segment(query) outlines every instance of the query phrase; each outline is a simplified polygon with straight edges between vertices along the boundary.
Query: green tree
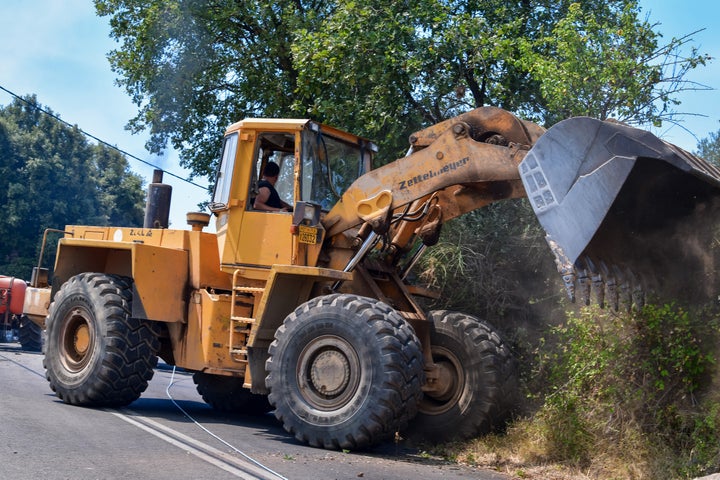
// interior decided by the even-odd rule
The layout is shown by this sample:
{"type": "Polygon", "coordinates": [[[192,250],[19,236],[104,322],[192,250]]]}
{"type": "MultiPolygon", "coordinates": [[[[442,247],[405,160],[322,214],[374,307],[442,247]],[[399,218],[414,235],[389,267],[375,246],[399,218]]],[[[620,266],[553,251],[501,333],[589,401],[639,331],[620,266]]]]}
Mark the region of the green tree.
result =
{"type": "Polygon", "coordinates": [[[69,224],[108,225],[129,226],[142,224],[144,197],[141,178],[130,172],[127,162],[123,156],[107,147],[90,144],[78,127],[69,127],[51,116],[41,112],[34,95],[0,108],[0,203],[5,214],[0,218],[0,270],[3,274],[29,278],[32,266],[36,265],[43,232],[46,228],[60,229],[69,224]]]}
{"type": "MultiPolygon", "coordinates": [[[[720,130],[715,132],[711,132],[707,138],[700,139],[697,148],[696,154],[702,158],[720,167],[720,130]]],[[[0,150],[2,147],[0,143],[0,150]]]]}
{"type": "Polygon", "coordinates": [[[109,16],[113,37],[120,42],[122,47],[109,53],[110,64],[120,76],[118,83],[124,87],[139,107],[139,114],[128,124],[134,132],[148,127],[152,136],[147,146],[151,152],[160,152],[169,140],[179,153],[181,164],[191,168],[196,175],[213,176],[220,136],[228,125],[246,116],[296,116],[300,113],[293,109],[292,95],[297,86],[297,72],[293,63],[291,48],[295,32],[303,28],[314,30],[314,24],[331,9],[332,3],[316,1],[241,1],[183,0],[172,2],[161,0],[95,0],[98,15],[109,16]]]}
{"type": "Polygon", "coordinates": [[[122,45],[108,56],[119,80],[139,107],[139,114],[129,122],[132,130],[150,129],[150,151],[161,151],[169,140],[180,153],[181,162],[197,175],[212,176],[219,138],[227,125],[246,116],[309,116],[371,138],[383,145],[383,160],[392,160],[404,152],[408,133],[477,106],[496,105],[548,125],[570,115],[614,116],[643,123],[657,123],[672,118],[676,92],[689,87],[684,81],[685,73],[707,61],[695,49],[679,57],[691,36],[660,44],[660,34],[642,18],[636,0],[539,0],[518,2],[434,0],[399,2],[384,0],[319,2],[310,0],[281,1],[153,0],[94,0],[98,14],[109,17],[113,36],[122,45]]]}
{"type": "Polygon", "coordinates": [[[649,22],[640,20],[640,11],[636,1],[598,2],[595,7],[587,8],[588,2],[571,3],[564,15],[545,34],[535,39],[521,38],[519,63],[538,82],[545,122],[550,125],[568,117],[585,115],[603,119],[614,117],[623,122],[660,126],[663,121],[676,122],[674,108],[680,103],[675,96],[679,91],[708,88],[687,80],[687,72],[704,64],[711,58],[692,47],[686,53],[692,34],[660,44],[660,35],[649,22]]]}
{"type": "MultiPolygon", "coordinates": [[[[495,105],[547,125],[572,115],[609,116],[640,123],[658,123],[671,117],[675,94],[688,86],[682,82],[686,73],[708,59],[693,49],[679,57],[691,36],[661,44],[661,35],[643,18],[636,0],[525,0],[520,2],[435,0],[400,2],[385,0],[288,1],[138,0],[95,0],[97,13],[109,17],[113,36],[122,45],[108,56],[119,80],[141,109],[129,125],[136,130],[147,128],[152,135],[151,149],[160,150],[168,139],[180,152],[182,162],[199,176],[213,174],[221,134],[225,126],[246,116],[308,116],[374,139],[382,146],[380,161],[397,159],[407,148],[407,136],[415,130],[478,106],[495,105]]],[[[535,249],[539,231],[519,232],[514,226],[519,218],[532,222],[532,214],[527,206],[484,209],[445,230],[446,252],[486,252],[485,258],[507,258],[519,262],[535,249]],[[477,224],[509,241],[495,241],[472,226],[477,224]]],[[[497,278],[479,271],[484,264],[463,265],[456,261],[461,270],[449,271],[431,282],[446,286],[449,293],[470,290],[477,304],[477,288],[442,279],[497,278]]],[[[508,313],[508,301],[498,302],[489,290],[487,302],[508,313]]],[[[489,262],[501,272],[520,270],[521,266],[489,262]]],[[[512,283],[520,293],[524,288],[513,279],[504,277],[495,292],[512,283]]]]}

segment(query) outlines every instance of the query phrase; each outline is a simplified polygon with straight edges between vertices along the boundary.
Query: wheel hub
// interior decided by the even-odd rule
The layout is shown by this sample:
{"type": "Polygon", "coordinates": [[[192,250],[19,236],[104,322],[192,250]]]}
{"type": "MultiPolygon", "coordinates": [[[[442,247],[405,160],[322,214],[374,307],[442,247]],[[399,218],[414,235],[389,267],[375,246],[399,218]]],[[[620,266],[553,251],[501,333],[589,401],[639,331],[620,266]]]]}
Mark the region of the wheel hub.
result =
{"type": "Polygon", "coordinates": [[[432,352],[433,358],[437,372],[436,380],[433,382],[432,387],[424,392],[425,394],[419,406],[419,410],[423,413],[433,415],[439,415],[453,408],[457,403],[463,394],[465,386],[465,375],[463,367],[456,355],[448,349],[440,346],[432,346],[432,352]]]}
{"type": "Polygon", "coordinates": [[[298,383],[303,397],[311,405],[319,410],[330,411],[340,408],[348,402],[356,393],[360,380],[360,362],[356,352],[350,343],[340,337],[332,335],[324,335],[314,339],[305,346],[298,359],[297,372],[298,383]]]}
{"type": "Polygon", "coordinates": [[[458,373],[450,362],[444,361],[436,362],[436,367],[438,370],[438,377],[432,391],[432,396],[439,401],[446,401],[453,397],[458,380],[458,373]]]}
{"type": "Polygon", "coordinates": [[[81,355],[86,355],[89,346],[90,338],[89,329],[87,325],[83,324],[76,329],[74,333],[74,340],[73,342],[75,351],[81,355]]]}
{"type": "Polygon", "coordinates": [[[310,370],[310,376],[313,387],[319,392],[328,396],[334,396],[343,390],[349,382],[349,363],[346,357],[337,351],[329,350],[319,354],[312,363],[310,370]]]}
{"type": "Polygon", "coordinates": [[[69,313],[65,319],[61,333],[61,358],[63,363],[67,369],[74,372],[78,372],[84,368],[88,363],[91,356],[92,346],[94,339],[94,333],[88,320],[88,313],[82,309],[78,308],[69,313]]]}

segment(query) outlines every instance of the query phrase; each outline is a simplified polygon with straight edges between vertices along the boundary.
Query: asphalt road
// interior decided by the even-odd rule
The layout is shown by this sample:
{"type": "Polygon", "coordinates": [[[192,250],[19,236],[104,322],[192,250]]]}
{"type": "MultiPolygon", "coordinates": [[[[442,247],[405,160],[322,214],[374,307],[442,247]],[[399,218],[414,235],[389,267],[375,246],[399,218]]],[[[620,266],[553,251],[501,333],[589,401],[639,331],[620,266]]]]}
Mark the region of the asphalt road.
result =
{"type": "Polygon", "coordinates": [[[389,443],[363,453],[330,451],[307,447],[286,433],[271,414],[260,417],[219,414],[208,407],[197,394],[191,375],[160,367],[143,396],[128,407],[121,409],[91,409],[65,405],[55,397],[44,377],[41,354],[21,352],[17,344],[0,344],[0,480],[47,479],[137,479],[150,478],[154,480],[209,479],[323,480],[328,479],[408,480],[453,479],[506,480],[505,476],[429,458],[417,450],[389,443]]]}

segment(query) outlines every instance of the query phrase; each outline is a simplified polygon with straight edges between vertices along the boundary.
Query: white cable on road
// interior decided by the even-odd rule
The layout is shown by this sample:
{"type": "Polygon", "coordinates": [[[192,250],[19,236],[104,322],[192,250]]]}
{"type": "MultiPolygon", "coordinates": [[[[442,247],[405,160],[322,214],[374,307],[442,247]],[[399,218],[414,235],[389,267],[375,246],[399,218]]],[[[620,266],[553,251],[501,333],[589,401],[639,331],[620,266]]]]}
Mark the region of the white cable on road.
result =
{"type": "MultiPolygon", "coordinates": [[[[159,438],[164,441],[181,449],[243,480],[257,480],[259,472],[255,474],[243,470],[242,467],[238,467],[222,459],[224,453],[191,438],[140,415],[127,415],[120,411],[115,411],[108,408],[106,411],[138,428],[159,438]]],[[[251,465],[247,465],[246,469],[251,465]]]]}
{"type": "MultiPolygon", "coordinates": [[[[255,480],[259,477],[252,476],[238,468],[216,458],[225,456],[223,453],[206,445],[134,412],[132,416],[113,409],[103,409],[119,418],[158,437],[171,444],[187,450],[194,455],[230,473],[246,480],[255,480]]],[[[287,478],[269,468],[232,445],[202,425],[180,406],[171,395],[170,389],[174,384],[176,367],[173,367],[171,378],[166,390],[166,395],[182,414],[205,432],[262,470],[276,477],[280,480],[288,480],[287,478]]],[[[44,375],[22,364],[7,356],[0,353],[0,359],[6,360],[44,379],[44,375]]]]}
{"type": "Polygon", "coordinates": [[[201,424],[189,414],[175,401],[170,392],[170,388],[173,386],[175,377],[176,367],[173,366],[171,378],[169,383],[166,389],[166,393],[168,397],[177,408],[192,422],[208,434],[229,448],[236,453],[242,456],[262,469],[282,480],[288,480],[287,478],[269,468],[232,445],[211,431],[201,424]]]}

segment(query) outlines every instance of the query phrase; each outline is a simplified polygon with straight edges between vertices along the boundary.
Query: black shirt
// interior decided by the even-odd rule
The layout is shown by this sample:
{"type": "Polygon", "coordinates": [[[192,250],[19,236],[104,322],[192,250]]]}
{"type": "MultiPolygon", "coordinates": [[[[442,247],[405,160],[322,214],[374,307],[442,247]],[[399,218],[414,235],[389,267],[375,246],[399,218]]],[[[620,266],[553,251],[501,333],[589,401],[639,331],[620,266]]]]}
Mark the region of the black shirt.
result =
{"type": "Polygon", "coordinates": [[[274,208],[278,208],[280,209],[284,207],[278,193],[272,184],[266,180],[260,180],[258,183],[258,189],[264,187],[270,189],[270,195],[268,199],[265,203],[267,205],[274,208]]]}

